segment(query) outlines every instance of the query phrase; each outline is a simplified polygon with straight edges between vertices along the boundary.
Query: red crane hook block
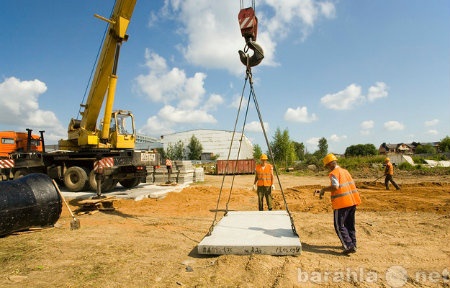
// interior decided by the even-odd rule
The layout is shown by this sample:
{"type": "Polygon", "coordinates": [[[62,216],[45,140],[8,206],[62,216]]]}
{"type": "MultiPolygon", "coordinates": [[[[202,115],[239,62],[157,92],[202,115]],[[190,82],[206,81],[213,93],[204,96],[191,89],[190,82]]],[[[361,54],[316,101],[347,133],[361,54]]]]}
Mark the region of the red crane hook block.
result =
{"type": "Polygon", "coordinates": [[[246,46],[254,52],[252,56],[247,55],[244,51],[240,50],[238,51],[240,58],[241,62],[247,67],[252,67],[257,65],[260,64],[264,57],[264,52],[261,46],[256,43],[256,42],[252,41],[248,41],[246,46]]]}
{"type": "Polygon", "coordinates": [[[245,38],[246,42],[248,42],[251,40],[256,41],[257,33],[258,20],[252,7],[247,7],[249,8],[241,9],[238,15],[238,18],[242,36],[245,38]]]}

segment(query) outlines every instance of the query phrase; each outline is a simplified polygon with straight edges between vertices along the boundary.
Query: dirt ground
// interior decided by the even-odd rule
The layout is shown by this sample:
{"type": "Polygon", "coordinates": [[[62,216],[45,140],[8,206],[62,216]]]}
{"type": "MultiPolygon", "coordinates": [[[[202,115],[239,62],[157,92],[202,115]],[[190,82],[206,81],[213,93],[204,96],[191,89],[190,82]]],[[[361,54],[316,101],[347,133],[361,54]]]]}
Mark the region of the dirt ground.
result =
{"type": "MultiPolygon", "coordinates": [[[[219,219],[223,216],[225,205],[230,194],[229,210],[257,210],[257,198],[255,192],[251,190],[253,175],[236,176],[231,190],[231,177],[205,175],[205,182],[192,184],[179,193],[170,193],[162,199],[120,200],[115,202],[116,210],[75,216],[82,222],[79,230],[70,230],[71,217],[65,207],[55,227],[15,233],[0,239],[0,287],[301,287],[449,287],[450,257],[449,237],[450,231],[450,176],[422,177],[403,176],[396,179],[403,189],[386,191],[381,182],[373,182],[374,178],[355,178],[363,201],[357,211],[358,252],[349,256],[342,255],[339,241],[334,232],[329,194],[322,200],[313,196],[313,191],[328,183],[326,176],[308,177],[280,176],[282,189],[302,244],[302,252],[300,256],[236,255],[209,256],[197,254],[197,246],[209,230],[217,210],[219,219]]],[[[276,209],[286,209],[279,184],[273,194],[276,209]]],[[[73,199],[69,202],[73,210],[78,210],[77,200],[73,199]]]]}

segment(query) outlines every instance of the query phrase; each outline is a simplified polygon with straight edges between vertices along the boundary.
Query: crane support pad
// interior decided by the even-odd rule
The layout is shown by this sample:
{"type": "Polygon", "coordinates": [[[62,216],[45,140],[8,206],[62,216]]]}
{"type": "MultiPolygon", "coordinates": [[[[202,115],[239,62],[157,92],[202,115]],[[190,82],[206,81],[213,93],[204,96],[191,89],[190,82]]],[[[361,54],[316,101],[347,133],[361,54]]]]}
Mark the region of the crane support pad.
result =
{"type": "Polygon", "coordinates": [[[204,238],[198,245],[198,253],[202,254],[221,255],[225,254],[244,255],[254,254],[277,255],[299,255],[301,252],[301,245],[299,237],[293,232],[289,216],[286,211],[231,211],[214,226],[212,233],[204,238]]]}

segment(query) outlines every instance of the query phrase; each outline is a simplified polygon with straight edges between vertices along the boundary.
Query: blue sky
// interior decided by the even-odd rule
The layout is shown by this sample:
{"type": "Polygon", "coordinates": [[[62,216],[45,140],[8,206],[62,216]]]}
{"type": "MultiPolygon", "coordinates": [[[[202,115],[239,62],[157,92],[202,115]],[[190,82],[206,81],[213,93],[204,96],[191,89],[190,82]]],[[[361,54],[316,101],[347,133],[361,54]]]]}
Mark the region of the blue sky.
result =
{"type": "MultiPolygon", "coordinates": [[[[447,0],[314,1],[310,0],[256,0],[256,12],[259,22],[257,43],[264,49],[265,57],[261,64],[252,69],[255,92],[270,142],[276,129],[288,130],[292,140],[304,143],[310,153],[316,151],[318,138],[326,137],[330,152],[341,153],[350,145],[371,143],[378,147],[381,143],[420,142],[438,141],[450,134],[450,7],[447,0]]],[[[233,130],[245,78],[245,67],[240,63],[237,51],[244,48],[244,40],[241,36],[237,18],[241,1],[174,0],[158,1],[138,1],[128,31],[130,38],[122,47],[118,73],[119,78],[114,108],[131,110],[135,114],[138,132],[155,137],[166,134],[196,129],[233,130]]],[[[92,17],[95,13],[109,17],[115,0],[65,1],[42,0],[38,1],[16,0],[2,3],[0,58],[0,130],[23,130],[27,128],[46,131],[47,143],[57,143],[57,139],[66,138],[68,122],[77,115],[106,26],[104,22],[92,17]]],[[[265,150],[266,146],[255,107],[250,105],[245,134],[265,150]]],[[[252,1],[243,0],[245,7],[252,1]]],[[[247,100],[248,89],[243,94],[247,100]]]]}

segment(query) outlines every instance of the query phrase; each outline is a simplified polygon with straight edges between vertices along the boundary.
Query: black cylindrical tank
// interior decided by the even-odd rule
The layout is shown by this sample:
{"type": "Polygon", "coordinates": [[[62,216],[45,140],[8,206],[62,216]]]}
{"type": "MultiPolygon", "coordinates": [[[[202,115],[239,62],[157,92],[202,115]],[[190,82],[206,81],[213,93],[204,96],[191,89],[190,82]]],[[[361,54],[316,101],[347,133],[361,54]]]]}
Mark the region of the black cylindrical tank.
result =
{"type": "Polygon", "coordinates": [[[14,181],[0,181],[0,237],[16,231],[26,230],[32,227],[47,226],[51,226],[55,224],[59,218],[62,210],[62,200],[51,179],[46,174],[28,174],[14,181]]]}

